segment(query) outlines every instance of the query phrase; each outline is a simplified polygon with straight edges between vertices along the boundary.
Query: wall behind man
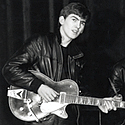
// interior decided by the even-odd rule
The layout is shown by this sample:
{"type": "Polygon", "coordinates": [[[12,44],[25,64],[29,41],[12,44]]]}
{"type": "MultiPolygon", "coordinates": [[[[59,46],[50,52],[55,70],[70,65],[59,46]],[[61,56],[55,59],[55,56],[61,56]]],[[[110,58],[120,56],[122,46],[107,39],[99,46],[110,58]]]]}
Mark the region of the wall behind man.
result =
{"type": "Polygon", "coordinates": [[[2,75],[2,67],[3,67],[5,63],[16,50],[17,49],[22,45],[23,37],[23,28],[22,8],[21,3],[22,5],[22,1],[17,1],[11,0],[13,1],[5,0],[1,0],[0,3],[0,39],[0,125],[14,125],[21,124],[22,122],[14,117],[10,111],[8,103],[7,92],[7,88],[9,87],[2,75]]]}
{"type": "MultiPolygon", "coordinates": [[[[48,0],[44,1],[38,0],[27,0],[27,2],[24,0],[0,0],[0,18],[1,16],[0,25],[0,72],[5,63],[16,50],[20,48],[26,38],[35,33],[39,33],[39,32],[43,33],[56,30],[56,26],[58,19],[58,15],[61,8],[66,4],[70,2],[78,1],[82,3],[86,3],[91,12],[91,19],[85,30],[83,35],[79,37],[80,41],[78,44],[87,57],[87,64],[85,68],[85,72],[84,81],[90,88],[91,92],[92,90],[93,95],[102,97],[107,94],[102,90],[106,90],[108,86],[107,78],[110,74],[110,70],[113,64],[121,58],[125,57],[125,53],[124,48],[125,44],[124,40],[125,34],[125,25],[124,21],[125,9],[125,0],[112,0],[114,1],[105,0],[101,1],[97,0],[56,0],[48,0]],[[53,27],[49,27],[53,25],[53,27]],[[102,89],[99,88],[104,88],[102,89]]],[[[10,125],[23,124],[23,122],[15,118],[11,113],[8,104],[8,100],[6,94],[8,85],[4,79],[1,72],[0,73],[0,125],[10,125]]]]}
{"type": "Polygon", "coordinates": [[[2,75],[2,69],[6,61],[11,57],[14,52],[19,49],[27,38],[31,35],[35,33],[43,33],[43,34],[49,31],[53,31],[54,30],[54,26],[50,28],[50,26],[51,26],[56,23],[57,19],[57,18],[54,17],[58,15],[58,10],[59,12],[61,7],[62,9],[63,4],[67,3],[67,1],[59,0],[61,1],[55,0],[47,0],[43,1],[39,0],[1,0],[0,3],[0,17],[1,15],[0,26],[0,53],[0,93],[0,125],[15,125],[19,124],[20,125],[24,125],[24,122],[16,118],[11,112],[8,103],[7,93],[7,89],[9,86],[5,80],[2,75]],[[53,9],[56,8],[56,11],[53,9]]]}

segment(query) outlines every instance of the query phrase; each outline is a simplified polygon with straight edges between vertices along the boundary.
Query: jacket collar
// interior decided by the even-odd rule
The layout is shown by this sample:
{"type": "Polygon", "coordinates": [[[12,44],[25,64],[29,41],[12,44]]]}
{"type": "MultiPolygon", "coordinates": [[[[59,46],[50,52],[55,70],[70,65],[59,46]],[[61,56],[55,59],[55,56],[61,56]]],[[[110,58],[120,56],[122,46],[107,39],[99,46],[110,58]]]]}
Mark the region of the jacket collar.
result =
{"type": "Polygon", "coordinates": [[[76,59],[80,58],[84,56],[83,52],[79,49],[75,42],[78,42],[73,40],[70,44],[70,47],[69,52],[70,56],[74,59],[76,59]]]}
{"type": "MultiPolygon", "coordinates": [[[[77,39],[73,40],[72,41],[69,45],[68,44],[69,49],[69,53],[71,57],[71,58],[76,59],[80,58],[84,56],[83,52],[80,50],[76,44],[76,42],[79,40],[77,39]],[[69,46],[70,46],[71,47],[69,47],[69,46]]],[[[61,35],[59,30],[58,29],[56,33],[59,44],[61,44],[61,35]]]]}

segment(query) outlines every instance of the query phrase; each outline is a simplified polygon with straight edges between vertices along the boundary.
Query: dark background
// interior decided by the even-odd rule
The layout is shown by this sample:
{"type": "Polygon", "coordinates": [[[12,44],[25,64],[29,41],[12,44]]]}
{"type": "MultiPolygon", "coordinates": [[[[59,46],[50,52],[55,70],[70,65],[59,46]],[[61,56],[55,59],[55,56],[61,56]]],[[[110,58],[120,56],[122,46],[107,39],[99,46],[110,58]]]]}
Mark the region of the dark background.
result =
{"type": "MultiPolygon", "coordinates": [[[[85,67],[84,72],[85,72],[83,84],[90,89],[94,97],[103,97],[107,96],[107,91],[109,86],[108,78],[110,75],[112,66],[119,60],[125,57],[125,13],[125,0],[75,0],[80,2],[85,3],[91,12],[91,21],[87,24],[83,35],[79,37],[80,41],[78,45],[85,54],[87,60],[87,64],[85,67]]],[[[14,117],[10,111],[8,104],[7,89],[9,86],[4,79],[2,75],[2,68],[5,63],[16,50],[18,50],[25,40],[31,35],[35,33],[45,33],[49,31],[56,31],[56,26],[58,22],[58,17],[60,9],[69,2],[73,2],[74,0],[0,0],[0,125],[16,125],[18,124],[23,125],[23,122],[14,117]]],[[[85,125],[115,125],[113,117],[109,117],[110,113],[106,115],[90,108],[90,109],[86,111],[82,111],[82,107],[81,109],[82,113],[81,118],[81,125],[85,122],[85,125]]]]}

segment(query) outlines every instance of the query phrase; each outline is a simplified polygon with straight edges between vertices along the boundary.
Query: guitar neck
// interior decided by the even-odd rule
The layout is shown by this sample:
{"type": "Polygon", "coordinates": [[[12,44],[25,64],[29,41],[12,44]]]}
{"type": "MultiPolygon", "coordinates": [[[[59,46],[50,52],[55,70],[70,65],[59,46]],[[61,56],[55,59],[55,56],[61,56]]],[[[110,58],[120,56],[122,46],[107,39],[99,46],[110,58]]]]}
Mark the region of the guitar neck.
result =
{"type": "MultiPolygon", "coordinates": [[[[106,100],[99,98],[88,97],[82,96],[71,95],[62,93],[61,95],[60,93],[60,102],[62,103],[77,104],[89,105],[96,106],[100,106],[104,105],[106,100]]],[[[33,70],[29,70],[31,73],[35,75],[35,76],[43,81],[49,86],[53,88],[55,88],[56,82],[55,82],[47,76],[40,72],[35,71],[33,70]]],[[[109,100],[109,102],[113,102],[116,107],[119,108],[125,108],[125,101],[113,101],[109,100]]]]}
{"type": "MultiPolygon", "coordinates": [[[[63,98],[63,103],[65,101],[65,103],[72,104],[79,104],[86,105],[97,106],[101,106],[105,104],[105,100],[100,98],[87,97],[83,96],[78,96],[65,94],[65,100],[64,97],[63,98]]],[[[114,105],[118,108],[125,108],[125,101],[113,101],[114,105]]],[[[109,102],[112,102],[110,99],[109,102]]]]}

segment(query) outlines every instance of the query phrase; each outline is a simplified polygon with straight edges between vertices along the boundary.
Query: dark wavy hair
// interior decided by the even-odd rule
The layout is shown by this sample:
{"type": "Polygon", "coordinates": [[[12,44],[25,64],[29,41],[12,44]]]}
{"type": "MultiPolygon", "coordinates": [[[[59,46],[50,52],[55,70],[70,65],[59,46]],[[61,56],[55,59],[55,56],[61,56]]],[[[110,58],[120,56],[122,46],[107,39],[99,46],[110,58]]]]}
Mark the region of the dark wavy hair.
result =
{"type": "Polygon", "coordinates": [[[71,3],[64,7],[60,12],[60,16],[63,16],[65,18],[69,16],[67,15],[74,14],[75,14],[84,19],[86,19],[87,22],[90,18],[90,13],[86,6],[80,3],[76,3],[78,2],[74,3],[71,3]]]}

